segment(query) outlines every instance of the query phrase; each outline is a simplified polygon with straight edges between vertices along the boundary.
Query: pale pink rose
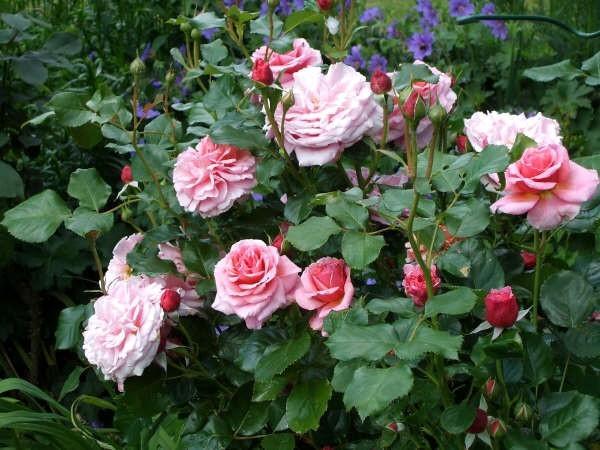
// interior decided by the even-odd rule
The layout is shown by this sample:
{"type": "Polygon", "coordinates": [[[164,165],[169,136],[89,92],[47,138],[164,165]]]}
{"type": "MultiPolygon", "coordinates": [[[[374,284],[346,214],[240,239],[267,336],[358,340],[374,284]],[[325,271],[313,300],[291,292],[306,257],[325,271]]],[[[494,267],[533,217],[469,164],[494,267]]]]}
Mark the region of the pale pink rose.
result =
{"type": "Polygon", "coordinates": [[[212,307],[225,314],[234,314],[245,320],[247,327],[251,329],[259,329],[268,318],[277,310],[290,304],[292,300],[292,295],[299,281],[298,273],[302,270],[285,256],[279,254],[277,248],[270,246],[259,240],[246,239],[234,244],[227,255],[216,264],[214,272],[217,293],[212,307]]]}
{"type": "MultiPolygon", "coordinates": [[[[452,78],[448,75],[434,67],[427,64],[419,60],[415,60],[413,64],[424,64],[430,69],[432,73],[438,76],[438,81],[436,84],[419,82],[417,86],[422,94],[434,104],[436,100],[449,114],[457,100],[457,95],[452,89],[452,78]]],[[[388,141],[395,141],[399,146],[404,146],[404,141],[405,123],[403,115],[398,105],[396,96],[394,98],[394,107],[388,119],[388,141]]],[[[417,144],[419,148],[423,148],[428,145],[432,138],[433,134],[433,123],[426,117],[421,120],[417,126],[417,144]]],[[[377,116],[375,120],[376,124],[370,134],[374,139],[380,142],[382,138],[383,124],[383,108],[377,104],[377,116]]],[[[393,78],[394,73],[387,74],[393,78]]]]}
{"type": "Polygon", "coordinates": [[[158,258],[164,260],[173,262],[178,272],[182,274],[188,274],[188,270],[184,263],[182,254],[181,249],[177,246],[167,242],[158,244],[158,258]]]}
{"type": "Polygon", "coordinates": [[[520,159],[508,167],[505,173],[506,185],[502,198],[490,206],[493,213],[499,211],[509,214],[518,215],[527,213],[527,220],[535,228],[542,230],[552,229],[558,226],[565,220],[571,220],[578,214],[582,203],[590,199],[594,194],[599,183],[597,171],[587,169],[571,161],[566,149],[560,145],[545,145],[526,149],[520,159]]]}
{"type": "Polygon", "coordinates": [[[236,200],[249,193],[256,184],[255,173],[256,160],[249,151],[230,145],[216,144],[207,136],[200,141],[196,148],[189,148],[178,155],[173,172],[173,180],[177,198],[181,206],[187,211],[196,213],[205,218],[216,216],[230,209],[236,200]]]}
{"type": "Polygon", "coordinates": [[[349,308],[355,291],[350,275],[350,269],[343,260],[330,257],[324,257],[307,267],[301,275],[301,282],[294,294],[296,301],[300,307],[309,310],[316,310],[316,314],[309,321],[312,330],[321,330],[323,326],[323,321],[331,311],[340,311],[349,308]]]}
{"type": "MultiPolygon", "coordinates": [[[[424,306],[427,301],[427,288],[424,275],[419,264],[405,264],[403,268],[404,276],[402,283],[405,292],[413,301],[415,305],[420,307],[424,306]]],[[[432,285],[434,292],[435,293],[441,284],[441,280],[438,274],[436,265],[432,265],[430,270],[432,285]]]]}
{"type": "MultiPolygon", "coordinates": [[[[293,91],[295,102],[286,113],[284,131],[285,150],[289,153],[295,152],[300,166],[321,165],[336,161],[344,149],[353,145],[359,141],[370,131],[374,124],[374,114],[377,107],[370,86],[365,77],[352,68],[342,63],[338,63],[329,67],[327,74],[322,74],[320,68],[316,67],[305,68],[295,73],[293,91]]],[[[276,123],[281,127],[283,111],[280,103],[275,112],[276,123]]]]}
{"type": "Polygon", "coordinates": [[[529,117],[526,119],[519,131],[521,133],[535,141],[539,145],[548,145],[552,144],[557,145],[562,145],[562,138],[560,134],[560,125],[556,120],[546,117],[538,112],[535,116],[529,117]]]}
{"type": "Polygon", "coordinates": [[[98,299],[94,304],[94,313],[89,319],[83,335],[84,340],[83,347],[85,355],[89,362],[100,370],[106,379],[116,381],[120,392],[124,391],[124,380],[131,376],[139,376],[155,357],[160,343],[160,331],[165,316],[159,302],[162,289],[160,285],[138,277],[129,280],[125,283],[117,283],[110,293],[98,299]]]}
{"type": "MultiPolygon", "coordinates": [[[[323,63],[320,51],[312,48],[306,40],[302,38],[296,38],[293,42],[293,48],[291,51],[281,54],[269,49],[269,55],[268,62],[275,80],[278,80],[283,88],[290,88],[293,84],[293,74],[304,68],[314,66],[319,66],[323,63]]],[[[253,62],[265,58],[266,46],[263,46],[254,51],[251,57],[253,62]]]]}
{"type": "Polygon", "coordinates": [[[106,289],[110,292],[113,287],[121,281],[127,280],[131,277],[132,271],[131,267],[127,263],[127,256],[139,242],[143,240],[143,235],[139,233],[136,233],[121,239],[115,246],[113,250],[113,256],[109,263],[104,277],[106,289]]]}

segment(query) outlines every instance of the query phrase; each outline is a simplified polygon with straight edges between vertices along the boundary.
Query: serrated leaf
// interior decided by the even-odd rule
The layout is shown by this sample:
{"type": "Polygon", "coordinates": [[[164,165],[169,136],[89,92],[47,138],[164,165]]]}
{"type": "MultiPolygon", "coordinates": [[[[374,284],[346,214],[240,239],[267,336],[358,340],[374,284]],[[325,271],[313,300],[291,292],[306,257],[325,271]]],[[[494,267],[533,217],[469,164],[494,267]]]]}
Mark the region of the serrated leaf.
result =
{"type": "Polygon", "coordinates": [[[0,184],[0,197],[5,198],[24,197],[24,187],[22,179],[16,170],[8,164],[0,160],[0,180],[2,180],[0,184]]]}
{"type": "Polygon", "coordinates": [[[351,382],[354,376],[354,374],[358,368],[364,366],[364,362],[359,360],[351,360],[349,361],[341,361],[336,364],[331,382],[333,389],[337,392],[345,392],[348,386],[351,382]]]}
{"type": "Polygon", "coordinates": [[[254,388],[253,392],[252,401],[259,402],[267,401],[271,400],[275,400],[282,390],[285,388],[288,383],[287,379],[283,377],[274,377],[265,381],[260,381],[256,380],[254,383],[254,388]]]}
{"type": "Polygon", "coordinates": [[[552,275],[544,281],[541,290],[540,302],[543,310],[553,324],[564,327],[572,328],[577,326],[589,317],[594,308],[594,296],[593,289],[589,283],[578,273],[569,271],[561,271],[552,275]]]}
{"type": "Polygon", "coordinates": [[[70,196],[79,200],[80,206],[98,212],[106,203],[111,193],[111,187],[103,180],[98,172],[94,167],[87,169],[78,169],[71,174],[68,186],[67,191],[70,196]]]}
{"type": "Polygon", "coordinates": [[[459,405],[454,405],[444,410],[440,418],[440,424],[446,431],[452,434],[458,434],[467,430],[473,422],[476,413],[475,408],[468,404],[464,403],[459,405]]]}
{"type": "Polygon", "coordinates": [[[63,309],[59,314],[57,328],[55,332],[56,343],[55,344],[55,349],[64,350],[72,348],[78,343],[81,336],[81,324],[91,313],[93,309],[92,304],[87,305],[79,305],[63,309]]]}
{"type": "Polygon", "coordinates": [[[298,337],[279,344],[275,344],[267,347],[264,354],[258,362],[255,371],[255,376],[256,380],[263,381],[280,374],[288,367],[304,356],[310,347],[310,335],[305,332],[298,337]]]}
{"type": "Polygon", "coordinates": [[[539,426],[539,430],[543,438],[544,438],[557,447],[563,447],[582,440],[589,436],[598,425],[599,412],[597,403],[593,397],[575,392],[568,392],[556,397],[556,400],[560,402],[561,406],[555,409],[551,409],[548,413],[543,415],[539,426]],[[563,402],[568,399],[568,403],[563,402]]]}
{"type": "Polygon", "coordinates": [[[489,224],[490,218],[489,204],[485,201],[473,198],[459,203],[446,211],[446,224],[451,235],[462,238],[475,236],[485,230],[489,224]]]}
{"type": "Polygon", "coordinates": [[[331,386],[327,380],[319,379],[315,379],[295,385],[286,403],[286,417],[290,428],[297,433],[304,433],[311,429],[316,430],[319,425],[320,418],[326,411],[328,402],[332,394],[331,386]]]}
{"type": "Polygon", "coordinates": [[[577,328],[570,328],[563,336],[563,341],[568,350],[579,358],[594,358],[600,356],[600,324],[596,323],[587,323],[577,328]]]}
{"type": "Polygon", "coordinates": [[[261,441],[261,445],[264,450],[294,450],[295,446],[295,441],[294,436],[290,433],[277,433],[264,437],[261,441]]]}
{"type": "Polygon", "coordinates": [[[329,237],[340,232],[341,228],[330,217],[311,217],[299,225],[293,226],[289,228],[286,238],[293,246],[302,251],[309,251],[318,249],[326,243],[329,237]]]}
{"type": "Polygon", "coordinates": [[[99,213],[79,206],[73,213],[73,215],[65,220],[65,227],[82,237],[86,237],[87,234],[93,231],[103,233],[107,233],[112,228],[114,221],[114,214],[99,213]]]}
{"type": "Polygon", "coordinates": [[[398,340],[392,326],[388,324],[382,324],[367,326],[362,326],[350,324],[344,324],[338,329],[327,339],[326,344],[333,358],[344,361],[356,358],[361,358],[366,360],[373,361],[380,359],[384,356],[398,344],[398,340]]]}
{"type": "Polygon", "coordinates": [[[354,231],[350,231],[343,234],[341,246],[342,255],[349,266],[355,269],[362,269],[377,259],[381,250],[385,245],[384,236],[377,236],[368,234],[363,232],[354,231]]]}
{"type": "Polygon", "coordinates": [[[340,195],[338,195],[326,204],[326,213],[345,227],[352,230],[363,230],[369,217],[368,210],[364,207],[349,201],[340,195]]]}
{"type": "Polygon", "coordinates": [[[463,337],[459,335],[457,336],[452,335],[446,331],[439,330],[435,330],[422,324],[416,331],[412,339],[404,342],[398,342],[394,347],[395,355],[400,359],[415,359],[427,353],[431,353],[440,354],[448,359],[458,359],[458,352],[462,346],[463,337]]]}
{"type": "Polygon", "coordinates": [[[437,295],[428,300],[425,305],[425,317],[431,317],[439,314],[458,315],[467,313],[471,311],[475,305],[477,297],[471,289],[464,287],[459,288],[443,294],[437,295]]]}
{"type": "Polygon", "coordinates": [[[399,298],[381,299],[374,299],[367,303],[366,308],[370,313],[379,314],[386,312],[390,312],[402,315],[402,316],[415,314],[414,305],[413,301],[407,298],[397,297],[399,298]]]}
{"type": "Polygon", "coordinates": [[[567,80],[572,80],[581,74],[581,71],[572,65],[570,59],[567,59],[554,64],[526,69],[523,73],[523,76],[539,82],[548,82],[559,78],[567,80]]]}

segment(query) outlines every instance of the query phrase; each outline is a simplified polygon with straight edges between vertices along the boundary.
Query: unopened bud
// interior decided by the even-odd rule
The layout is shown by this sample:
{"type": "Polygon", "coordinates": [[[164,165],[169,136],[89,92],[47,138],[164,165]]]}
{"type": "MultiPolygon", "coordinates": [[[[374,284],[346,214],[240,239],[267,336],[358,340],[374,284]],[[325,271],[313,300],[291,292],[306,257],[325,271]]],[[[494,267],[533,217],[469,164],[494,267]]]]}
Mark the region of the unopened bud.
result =
{"type": "Polygon", "coordinates": [[[144,62],[138,57],[136,57],[132,62],[130,65],[130,71],[133,75],[137,76],[143,74],[145,71],[145,67],[146,69],[144,62]]]}
{"type": "Polygon", "coordinates": [[[284,108],[286,110],[293,106],[295,102],[295,98],[294,97],[292,89],[285,91],[282,97],[281,101],[284,108]]]}
{"type": "Polygon", "coordinates": [[[484,387],[484,391],[487,398],[490,399],[494,397],[497,393],[497,384],[496,380],[490,377],[486,382],[484,387]]]}
{"type": "Polygon", "coordinates": [[[532,408],[527,404],[521,401],[515,405],[514,411],[514,415],[517,420],[523,423],[527,423],[531,419],[532,413],[532,408]]]}
{"type": "Polygon", "coordinates": [[[199,30],[195,28],[191,30],[191,34],[190,34],[192,39],[197,40],[197,41],[201,39],[201,34],[199,30]]]}
{"type": "Polygon", "coordinates": [[[488,424],[488,429],[491,437],[497,439],[505,435],[507,431],[507,428],[503,421],[499,419],[496,418],[491,420],[489,426],[488,424]]]}
{"type": "Polygon", "coordinates": [[[165,312],[172,312],[178,309],[181,301],[181,297],[179,293],[175,291],[170,289],[163,290],[160,300],[160,304],[162,308],[165,312]]]}
{"type": "Polygon", "coordinates": [[[464,135],[458,135],[456,138],[456,146],[460,153],[465,153],[467,152],[468,144],[468,140],[466,136],[464,135]]]}
{"type": "Polygon", "coordinates": [[[438,125],[443,122],[447,115],[446,110],[438,103],[434,104],[436,105],[431,106],[428,112],[428,116],[431,121],[434,125],[438,125]]]}
{"type": "Polygon", "coordinates": [[[120,176],[121,180],[122,181],[124,185],[133,181],[132,169],[130,165],[126,165],[122,168],[120,176]]]}
{"type": "Polygon", "coordinates": [[[268,4],[269,8],[273,10],[279,5],[280,1],[278,0],[268,0],[268,4]]]}
{"type": "Polygon", "coordinates": [[[251,78],[255,81],[267,86],[271,85],[274,80],[273,73],[268,63],[263,59],[257,59],[254,63],[254,65],[252,69],[251,78]]]}
{"type": "Polygon", "coordinates": [[[168,86],[172,85],[176,77],[175,74],[176,73],[172,70],[168,70],[165,76],[165,84],[168,86]]]}
{"type": "Polygon", "coordinates": [[[328,11],[332,8],[334,1],[335,0],[317,0],[317,2],[316,2],[318,6],[321,11],[328,11]]]}
{"type": "Polygon", "coordinates": [[[190,23],[186,22],[180,24],[180,30],[186,34],[190,32],[192,28],[190,23]]]}
{"type": "Polygon", "coordinates": [[[386,93],[390,91],[392,87],[392,81],[390,77],[384,72],[378,69],[372,74],[370,82],[371,90],[376,94],[382,94],[386,93]]]}

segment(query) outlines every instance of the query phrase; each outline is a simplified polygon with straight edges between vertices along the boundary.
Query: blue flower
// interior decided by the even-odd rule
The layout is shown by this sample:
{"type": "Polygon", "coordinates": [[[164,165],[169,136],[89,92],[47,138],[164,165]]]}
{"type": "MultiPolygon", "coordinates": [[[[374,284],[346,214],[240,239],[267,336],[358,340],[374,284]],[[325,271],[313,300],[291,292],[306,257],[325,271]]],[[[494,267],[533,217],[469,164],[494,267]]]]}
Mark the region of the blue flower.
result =
{"type": "MultiPolygon", "coordinates": [[[[490,20],[481,22],[490,29],[492,35],[498,39],[502,40],[506,40],[508,37],[508,29],[506,25],[503,21],[497,20],[490,20]]],[[[483,6],[481,10],[481,14],[488,15],[495,13],[495,5],[492,3],[488,3],[483,6]]]]}
{"type": "Polygon", "coordinates": [[[448,6],[450,15],[454,17],[460,17],[470,15],[475,12],[475,8],[473,4],[472,4],[470,0],[449,0],[449,4],[448,6]]]}
{"type": "Polygon", "coordinates": [[[153,88],[158,89],[162,87],[162,82],[160,80],[153,79],[150,83],[153,88]]]}
{"type": "Polygon", "coordinates": [[[437,12],[434,8],[430,0],[418,0],[416,7],[416,9],[420,16],[420,24],[423,29],[430,29],[436,27],[439,23],[439,18],[437,12]]]}
{"type": "Polygon", "coordinates": [[[398,37],[399,33],[397,28],[398,22],[397,20],[394,20],[387,25],[386,31],[386,35],[388,39],[393,39],[398,37]]]}
{"type": "Polygon", "coordinates": [[[365,10],[362,14],[359,19],[360,23],[364,24],[372,22],[379,20],[383,20],[383,13],[379,7],[373,7],[365,10]]]}
{"type": "Polygon", "coordinates": [[[206,28],[208,29],[204,29],[201,33],[202,37],[208,41],[212,40],[215,34],[218,32],[218,28],[206,28]]]}
{"type": "Polygon", "coordinates": [[[152,57],[152,48],[151,43],[147,43],[143,50],[141,56],[140,54],[140,59],[145,62],[146,61],[150,58],[152,57]]]}
{"type": "Polygon", "coordinates": [[[368,278],[365,280],[365,284],[368,286],[372,286],[377,284],[377,283],[376,279],[372,278],[368,278]]]}
{"type": "Polygon", "coordinates": [[[387,72],[387,63],[388,65],[387,59],[383,56],[378,54],[374,54],[370,59],[368,67],[368,70],[370,74],[374,73],[376,70],[380,70],[384,72],[387,72]]]}
{"type": "Polygon", "coordinates": [[[429,31],[426,30],[421,33],[415,33],[408,38],[407,43],[408,50],[412,53],[415,59],[423,59],[431,54],[433,50],[434,35],[429,31]]]}
{"type": "Polygon", "coordinates": [[[244,6],[245,0],[223,0],[223,2],[224,6],[229,7],[236,6],[241,10],[243,10],[244,6]]]}
{"type": "Polygon", "coordinates": [[[365,62],[363,58],[362,58],[360,46],[356,45],[356,46],[351,47],[350,54],[345,58],[344,63],[349,66],[351,66],[358,70],[365,67],[365,62]]]}
{"type": "Polygon", "coordinates": [[[263,195],[258,193],[252,192],[251,195],[254,201],[258,202],[262,202],[264,200],[264,196],[263,195]]]}
{"type": "Polygon", "coordinates": [[[151,104],[143,105],[142,105],[138,103],[137,105],[136,112],[137,117],[141,120],[146,119],[150,120],[160,115],[160,112],[154,109],[153,109],[151,104]]]}

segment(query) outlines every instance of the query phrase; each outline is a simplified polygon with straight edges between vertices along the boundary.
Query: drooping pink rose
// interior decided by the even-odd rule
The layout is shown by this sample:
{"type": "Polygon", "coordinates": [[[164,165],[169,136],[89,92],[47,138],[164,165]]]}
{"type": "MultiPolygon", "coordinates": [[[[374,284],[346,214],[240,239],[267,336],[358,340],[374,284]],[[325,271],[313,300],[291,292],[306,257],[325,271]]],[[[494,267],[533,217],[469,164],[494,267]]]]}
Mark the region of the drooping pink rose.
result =
{"type": "MultiPolygon", "coordinates": [[[[402,283],[405,292],[413,301],[415,305],[420,307],[424,306],[427,300],[427,286],[423,272],[418,264],[405,264],[403,268],[404,276],[402,283]]],[[[441,284],[441,280],[438,274],[436,265],[432,265],[430,270],[432,285],[435,293],[441,284]]]]}
{"type": "Polygon", "coordinates": [[[308,310],[316,310],[316,314],[310,319],[311,329],[318,330],[322,329],[324,319],[332,311],[339,311],[349,308],[354,294],[354,288],[350,275],[350,269],[343,260],[330,257],[324,257],[307,267],[302,274],[301,283],[295,291],[295,299],[299,306],[308,310]]]}
{"type": "Polygon", "coordinates": [[[506,187],[502,198],[491,205],[491,212],[501,211],[507,214],[518,215],[527,213],[527,220],[534,227],[541,230],[553,229],[561,224],[565,220],[573,219],[579,212],[581,204],[593,196],[599,183],[597,171],[585,168],[571,161],[567,151],[562,145],[550,145],[527,148],[520,159],[508,167],[505,173],[506,187]]]}
{"type": "Polygon", "coordinates": [[[214,273],[217,290],[216,298],[211,307],[225,314],[234,314],[245,320],[247,327],[251,329],[260,329],[263,324],[276,310],[284,307],[291,303],[293,293],[299,280],[298,274],[301,269],[289,260],[286,256],[280,255],[277,249],[259,240],[246,239],[234,244],[227,255],[216,264],[214,273]]]}
{"type": "Polygon", "coordinates": [[[493,326],[499,328],[506,328],[510,327],[516,322],[519,311],[519,306],[515,295],[514,295],[510,286],[506,286],[500,289],[491,289],[485,298],[485,314],[487,322],[493,326]]]}
{"type": "Polygon", "coordinates": [[[182,274],[189,274],[188,270],[184,263],[182,253],[180,248],[170,243],[166,242],[167,243],[158,243],[158,258],[167,261],[171,261],[175,266],[178,272],[182,274]]]}
{"type": "MultiPolygon", "coordinates": [[[[305,68],[295,73],[293,91],[295,102],[285,114],[284,139],[285,149],[296,154],[300,166],[321,165],[336,161],[344,149],[358,142],[374,126],[374,114],[377,107],[369,84],[364,77],[353,68],[342,63],[338,63],[329,67],[327,74],[322,74],[320,68],[316,67],[305,68]]],[[[281,127],[283,110],[280,104],[275,112],[276,123],[281,127]]]]}
{"type": "Polygon", "coordinates": [[[189,148],[178,155],[173,172],[173,181],[178,201],[185,210],[198,214],[203,217],[211,217],[216,216],[230,209],[236,200],[249,193],[256,184],[255,173],[256,160],[249,151],[230,145],[216,144],[207,136],[200,141],[196,148],[189,148]]]}
{"type": "Polygon", "coordinates": [[[131,376],[139,376],[155,357],[160,343],[160,332],[164,317],[164,313],[160,305],[161,285],[136,277],[124,283],[117,283],[111,292],[94,302],[94,314],[90,317],[83,335],[84,340],[83,349],[86,357],[91,364],[99,368],[106,379],[116,381],[120,392],[124,391],[124,380],[131,376]]]}
{"type": "MultiPolygon", "coordinates": [[[[271,70],[275,80],[279,79],[280,84],[284,88],[290,88],[294,82],[293,74],[306,67],[319,66],[323,63],[320,51],[312,48],[306,40],[302,38],[296,38],[293,42],[293,48],[291,51],[281,54],[269,49],[268,65],[271,70]]],[[[258,60],[264,60],[267,47],[263,46],[254,51],[251,57],[254,64],[258,60]]]]}
{"type": "Polygon", "coordinates": [[[131,277],[132,271],[131,267],[127,263],[127,256],[139,242],[143,240],[143,235],[139,233],[136,233],[121,239],[115,246],[113,250],[113,256],[109,262],[105,276],[105,288],[110,292],[113,287],[121,281],[127,280],[131,277]]]}

